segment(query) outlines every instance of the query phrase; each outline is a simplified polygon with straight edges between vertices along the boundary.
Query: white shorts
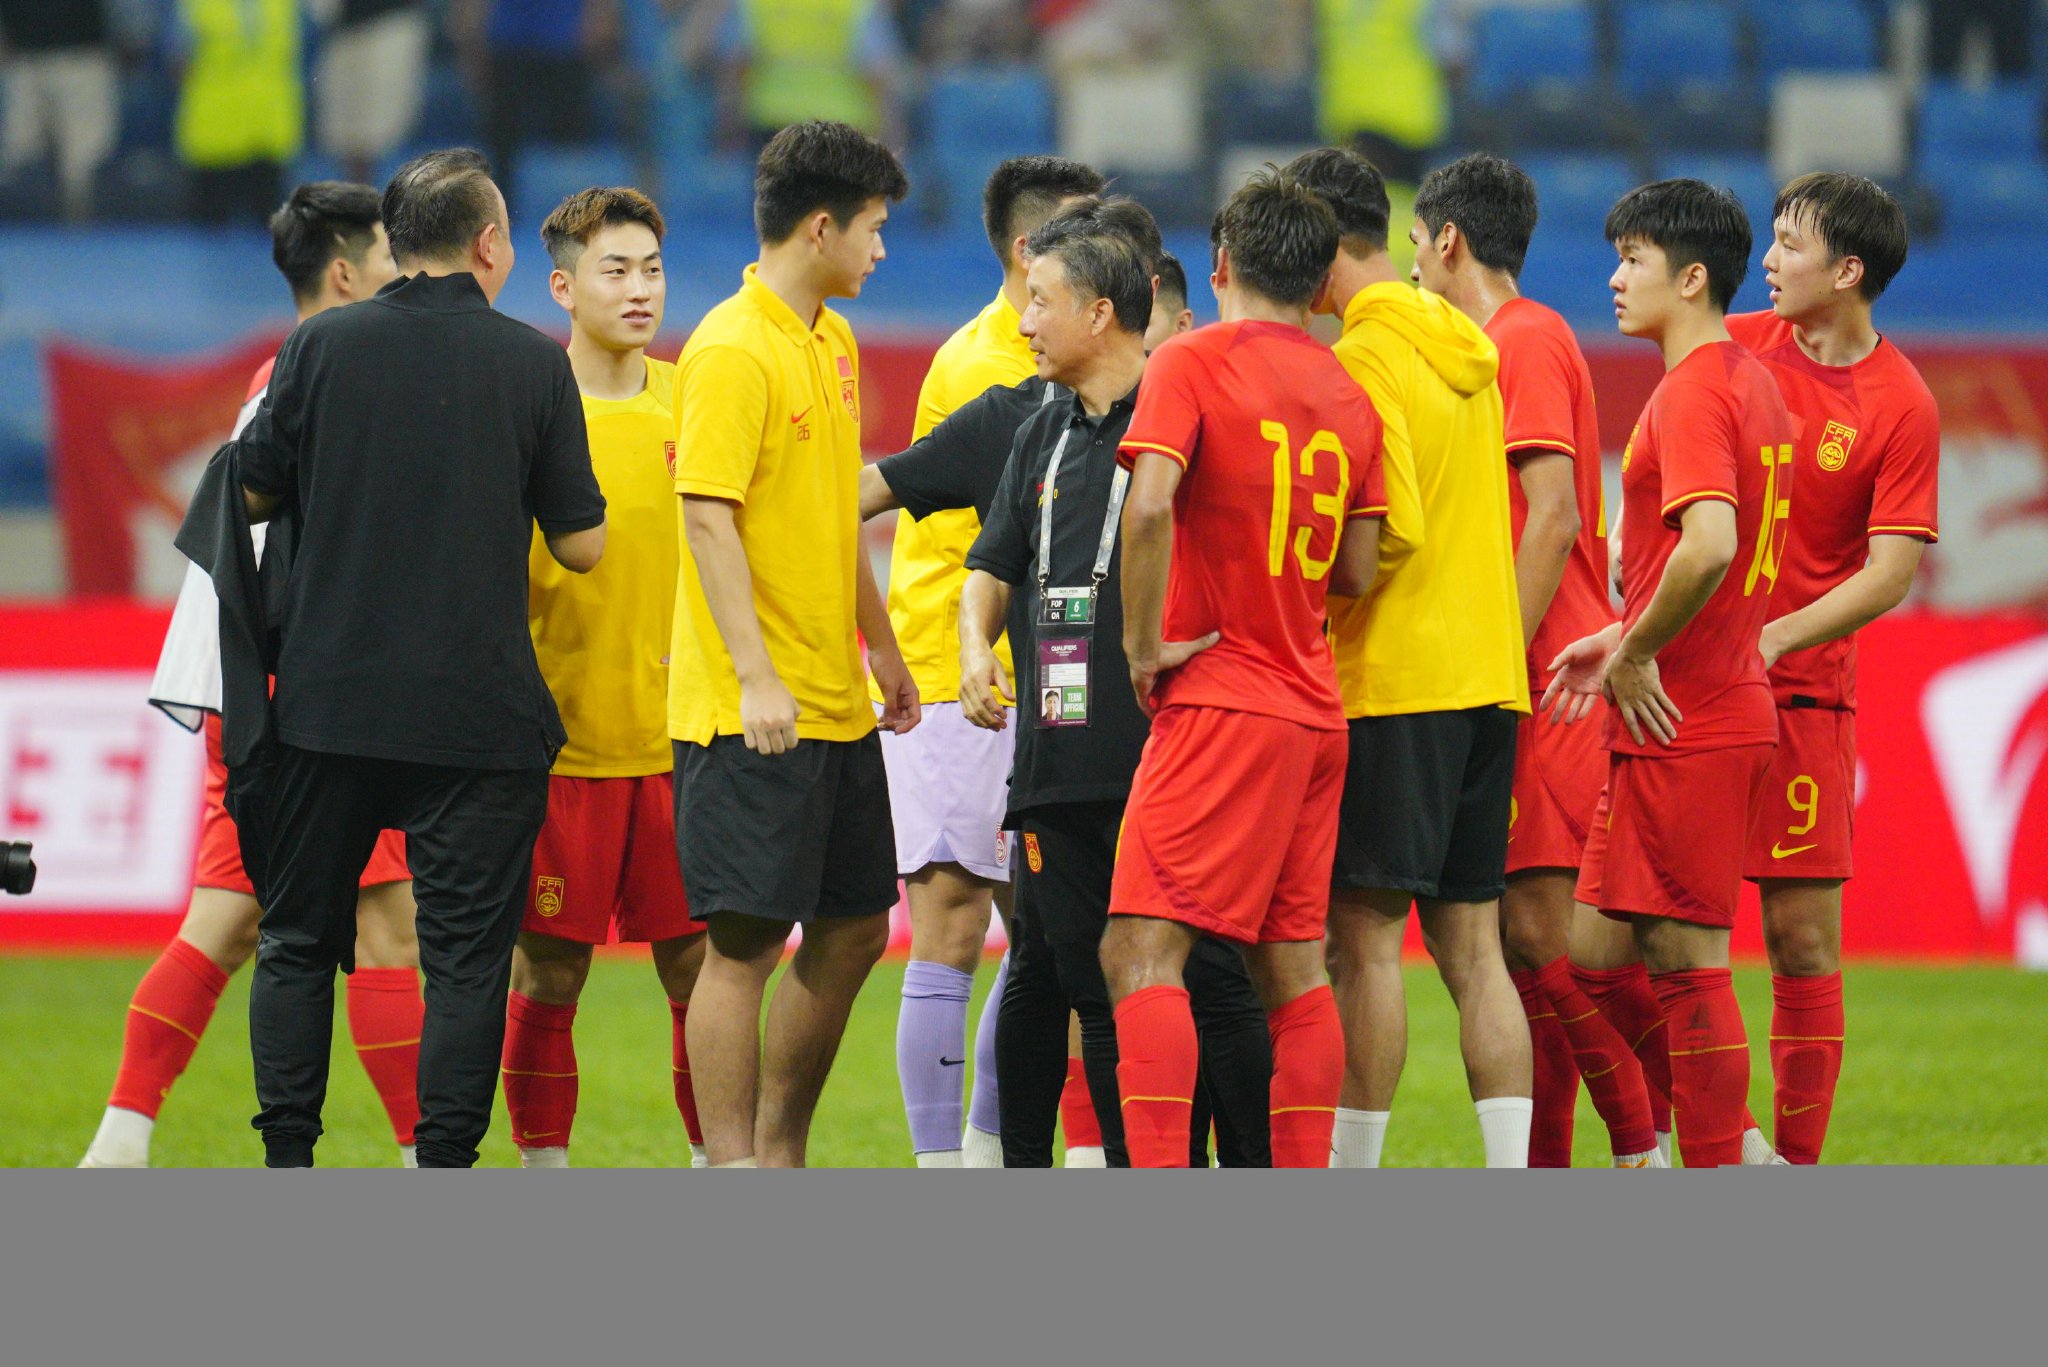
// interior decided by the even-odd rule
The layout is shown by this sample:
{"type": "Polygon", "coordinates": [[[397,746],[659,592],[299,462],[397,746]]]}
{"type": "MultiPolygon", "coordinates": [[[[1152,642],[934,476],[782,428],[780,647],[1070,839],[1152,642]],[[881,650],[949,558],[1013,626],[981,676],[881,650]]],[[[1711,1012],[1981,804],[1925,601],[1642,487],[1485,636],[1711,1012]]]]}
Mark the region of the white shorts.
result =
{"type": "Polygon", "coordinates": [[[411,133],[422,103],[432,29],[425,11],[400,10],[330,31],[320,50],[314,83],[320,144],[332,156],[373,160],[389,153],[411,133]]]}
{"type": "Polygon", "coordinates": [[[924,704],[919,725],[906,734],[881,733],[894,828],[899,876],[908,876],[932,864],[951,862],[994,882],[1009,882],[1012,839],[1004,830],[1017,714],[1010,710],[1010,725],[1001,732],[984,731],[967,720],[958,701],[924,704]]]}

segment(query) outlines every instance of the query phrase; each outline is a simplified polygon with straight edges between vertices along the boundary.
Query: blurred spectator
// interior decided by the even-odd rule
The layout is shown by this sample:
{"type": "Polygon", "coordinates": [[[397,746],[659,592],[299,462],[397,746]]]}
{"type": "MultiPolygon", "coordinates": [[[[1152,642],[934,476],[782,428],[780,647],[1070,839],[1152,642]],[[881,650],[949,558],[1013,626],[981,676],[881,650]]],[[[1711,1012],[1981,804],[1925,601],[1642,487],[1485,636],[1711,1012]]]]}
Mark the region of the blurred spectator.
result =
{"type": "Polygon", "coordinates": [[[510,193],[519,149],[529,142],[586,142],[593,134],[593,85],[600,63],[617,48],[621,27],[619,0],[451,0],[450,21],[459,54],[481,106],[484,140],[496,181],[510,193]]]}
{"type": "Polygon", "coordinates": [[[213,223],[242,217],[264,223],[283,198],[285,166],[304,148],[304,93],[300,62],[300,16],[298,0],[176,0],[180,29],[176,43],[184,67],[174,128],[178,157],[191,172],[194,216],[213,223]]]}
{"type": "Polygon", "coordinates": [[[925,61],[946,65],[1003,63],[1025,60],[1031,53],[1035,33],[1027,5],[1018,0],[903,0],[898,23],[910,47],[925,61]]]}
{"type": "Polygon", "coordinates": [[[5,91],[4,132],[0,132],[0,169],[10,176],[48,154],[54,159],[64,214],[77,219],[90,214],[94,173],[114,148],[120,124],[116,64],[103,0],[0,0],[0,55],[4,55],[5,91]]]}
{"type": "Polygon", "coordinates": [[[331,23],[320,48],[314,83],[317,100],[317,129],[320,146],[342,164],[345,180],[368,184],[375,166],[394,151],[413,131],[423,100],[432,27],[424,0],[325,0],[331,23]]]}
{"type": "Polygon", "coordinates": [[[1934,75],[1952,78],[1962,75],[1966,43],[1972,31],[1982,32],[1989,49],[1991,67],[2000,80],[2024,79],[2032,74],[2032,0],[1937,0],[1928,6],[1929,68],[1934,75]]]}
{"type": "Polygon", "coordinates": [[[851,125],[896,148],[904,144],[902,91],[906,53],[895,19],[887,0],[730,0],[718,41],[721,60],[721,139],[729,146],[760,147],[783,126],[808,119],[834,120],[851,125]]]}
{"type": "Polygon", "coordinates": [[[1321,121],[1325,137],[1333,143],[1354,146],[1380,169],[1388,181],[1412,186],[1420,180],[1428,153],[1442,141],[1448,129],[1449,106],[1442,66],[1434,49],[1436,7],[1431,0],[1317,0],[1321,121]]]}

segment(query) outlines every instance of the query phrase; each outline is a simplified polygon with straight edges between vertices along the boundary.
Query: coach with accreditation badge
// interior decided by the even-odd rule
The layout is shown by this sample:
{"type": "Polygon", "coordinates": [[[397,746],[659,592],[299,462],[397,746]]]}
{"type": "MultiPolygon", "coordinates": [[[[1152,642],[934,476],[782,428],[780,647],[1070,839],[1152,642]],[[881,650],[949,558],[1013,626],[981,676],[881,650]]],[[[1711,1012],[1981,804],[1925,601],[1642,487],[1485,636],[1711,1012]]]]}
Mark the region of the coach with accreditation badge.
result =
{"type": "Polygon", "coordinates": [[[419,1166],[471,1166],[488,1125],[502,1039],[508,979],[535,837],[546,813],[548,769],[566,737],[527,633],[527,553],[534,523],[565,568],[588,572],[602,555],[606,507],[592,472],[579,391],[562,347],[491,307],[514,264],[505,201],[475,151],[432,152],[402,167],[385,192],[382,211],[401,276],[368,301],[307,320],[283,345],[266,398],[233,448],[252,521],[289,507],[299,535],[284,589],[267,794],[262,797],[264,910],[249,1014],[267,1165],[310,1166],[326,1089],[335,968],[351,969],[356,881],[383,827],[404,829],[414,877],[426,1002],[419,1066],[419,1166]]]}

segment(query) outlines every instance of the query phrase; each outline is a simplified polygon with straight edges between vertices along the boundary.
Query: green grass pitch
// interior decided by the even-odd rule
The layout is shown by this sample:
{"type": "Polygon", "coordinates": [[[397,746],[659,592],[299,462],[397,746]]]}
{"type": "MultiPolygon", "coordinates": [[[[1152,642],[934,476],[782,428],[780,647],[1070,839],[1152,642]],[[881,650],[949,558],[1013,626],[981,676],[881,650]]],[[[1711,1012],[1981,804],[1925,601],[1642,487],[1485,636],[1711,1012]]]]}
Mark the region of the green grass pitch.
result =
{"type": "MultiPolygon", "coordinates": [[[[2048,1163],[2048,1092],[2042,1088],[2040,1038],[2048,1013],[2048,977],[2001,968],[1853,967],[1849,974],[1850,1047],[1826,1156],[1831,1163],[2048,1163]]],[[[148,958],[0,957],[0,1166],[75,1165],[96,1126],[118,1059],[125,1004],[148,958]]],[[[577,1166],[681,1166],[687,1151],[669,1091],[669,1017],[651,969],[636,953],[599,956],[576,1024],[582,1094],[571,1157],[577,1166]]],[[[894,1073],[893,1038],[902,960],[880,964],[859,1001],[814,1127],[810,1158],[818,1166],[908,1166],[911,1156],[894,1073]]],[[[240,1166],[258,1163],[246,1030],[247,972],[232,980],[209,1032],[160,1119],[152,1157],[159,1166],[240,1166]]],[[[1457,1059],[1454,1015],[1428,967],[1410,969],[1411,1052],[1385,1150],[1388,1166],[1478,1166],[1482,1151],[1457,1059]]],[[[350,1048],[340,1014],[321,1164],[393,1166],[397,1156],[381,1110],[350,1048]]],[[[1736,978],[1753,1044],[1753,1109],[1768,1115],[1768,976],[1749,968],[1736,978]]],[[[1604,1132],[1582,1093],[1576,1132],[1577,1163],[1604,1164],[1604,1132]]],[[[515,1164],[501,1107],[482,1151],[485,1166],[515,1164]]],[[[977,999],[993,973],[983,970],[977,999]]]]}

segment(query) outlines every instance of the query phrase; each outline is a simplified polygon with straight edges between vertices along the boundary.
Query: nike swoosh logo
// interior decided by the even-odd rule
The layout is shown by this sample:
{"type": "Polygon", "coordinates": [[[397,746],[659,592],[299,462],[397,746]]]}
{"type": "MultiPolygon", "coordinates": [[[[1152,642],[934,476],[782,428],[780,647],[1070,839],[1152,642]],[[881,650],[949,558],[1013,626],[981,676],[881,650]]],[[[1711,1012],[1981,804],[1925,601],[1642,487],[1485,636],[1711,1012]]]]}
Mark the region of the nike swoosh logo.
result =
{"type": "Polygon", "coordinates": [[[812,407],[807,408],[801,412],[792,416],[790,420],[793,424],[799,423],[812,411],[812,407]]]}
{"type": "Polygon", "coordinates": [[[1817,843],[1795,847],[1791,849],[1785,849],[1775,842],[1770,855],[1775,859],[1783,859],[1801,852],[1817,848],[1817,843]]]}
{"type": "Polygon", "coordinates": [[[965,1062],[965,1058],[951,1059],[941,1056],[939,1062],[942,1067],[949,1066],[962,1066],[965,1062]]]}
{"type": "Polygon", "coordinates": [[[1814,1103],[1794,1108],[1781,1106],[1780,1113],[1781,1117],[1790,1118],[1798,1116],[1819,1108],[1822,1103],[1814,1103]]]}

